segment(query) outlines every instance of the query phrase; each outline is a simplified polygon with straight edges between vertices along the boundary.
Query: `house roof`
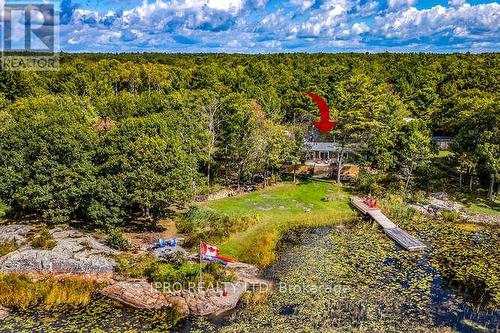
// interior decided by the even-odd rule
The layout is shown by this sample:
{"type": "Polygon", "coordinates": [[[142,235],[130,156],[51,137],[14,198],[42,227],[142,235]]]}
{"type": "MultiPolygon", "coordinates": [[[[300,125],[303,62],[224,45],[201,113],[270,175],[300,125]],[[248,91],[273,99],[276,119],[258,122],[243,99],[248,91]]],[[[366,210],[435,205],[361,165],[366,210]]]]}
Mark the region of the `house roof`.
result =
{"type": "Polygon", "coordinates": [[[452,139],[452,137],[448,136],[434,136],[431,138],[435,141],[451,141],[452,139]]]}
{"type": "Polygon", "coordinates": [[[304,146],[304,150],[307,151],[333,151],[337,150],[338,144],[333,142],[305,142],[304,146]]]}

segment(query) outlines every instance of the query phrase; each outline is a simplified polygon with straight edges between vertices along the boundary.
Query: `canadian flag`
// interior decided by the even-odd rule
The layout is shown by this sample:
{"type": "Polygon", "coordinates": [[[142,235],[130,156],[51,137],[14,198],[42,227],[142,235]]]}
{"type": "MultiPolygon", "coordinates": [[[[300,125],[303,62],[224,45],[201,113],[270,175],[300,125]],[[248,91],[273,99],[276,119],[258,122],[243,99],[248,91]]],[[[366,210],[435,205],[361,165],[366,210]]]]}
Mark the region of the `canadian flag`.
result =
{"type": "Polygon", "coordinates": [[[218,257],[220,252],[218,248],[212,245],[211,245],[204,242],[202,244],[201,255],[205,257],[205,256],[210,257],[218,257]]]}
{"type": "Polygon", "coordinates": [[[202,242],[201,247],[201,258],[205,260],[218,262],[226,266],[228,262],[234,262],[234,260],[230,258],[220,256],[220,252],[219,249],[215,246],[202,242]]]}

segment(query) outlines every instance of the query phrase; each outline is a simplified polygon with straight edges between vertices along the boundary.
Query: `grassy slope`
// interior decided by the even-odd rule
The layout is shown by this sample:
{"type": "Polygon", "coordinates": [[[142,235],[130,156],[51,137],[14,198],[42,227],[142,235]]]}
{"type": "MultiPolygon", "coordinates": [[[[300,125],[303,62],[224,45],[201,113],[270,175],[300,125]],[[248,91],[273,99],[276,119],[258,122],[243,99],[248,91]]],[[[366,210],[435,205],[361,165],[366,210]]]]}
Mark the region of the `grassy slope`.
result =
{"type": "Polygon", "coordinates": [[[243,195],[205,203],[205,206],[227,214],[255,214],[260,217],[261,222],[241,233],[232,235],[221,247],[223,254],[239,260],[256,264],[262,267],[266,266],[274,261],[276,246],[283,232],[297,226],[313,226],[329,224],[336,224],[350,219],[357,215],[349,206],[349,194],[345,189],[335,186],[330,182],[324,181],[310,181],[296,185],[291,183],[283,184],[264,190],[243,195]],[[323,199],[330,197],[328,201],[323,199]]]}
{"type": "Polygon", "coordinates": [[[470,205],[467,209],[469,212],[475,213],[490,214],[500,214],[500,203],[496,202],[493,203],[488,205],[489,204],[483,203],[474,203],[470,205]]]}

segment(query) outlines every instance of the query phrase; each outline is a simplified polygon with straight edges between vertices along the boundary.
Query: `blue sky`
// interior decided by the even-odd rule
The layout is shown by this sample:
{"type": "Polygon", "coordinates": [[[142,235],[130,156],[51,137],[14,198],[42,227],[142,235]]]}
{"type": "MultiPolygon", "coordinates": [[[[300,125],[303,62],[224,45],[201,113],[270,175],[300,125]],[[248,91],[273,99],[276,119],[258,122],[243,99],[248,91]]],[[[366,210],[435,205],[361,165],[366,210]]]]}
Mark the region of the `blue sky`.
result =
{"type": "Polygon", "coordinates": [[[152,0],[62,0],[62,17],[59,28],[61,49],[68,52],[134,52],[138,51],[183,52],[273,53],[278,52],[452,52],[480,52],[500,50],[500,3],[490,1],[442,0],[152,0]]]}

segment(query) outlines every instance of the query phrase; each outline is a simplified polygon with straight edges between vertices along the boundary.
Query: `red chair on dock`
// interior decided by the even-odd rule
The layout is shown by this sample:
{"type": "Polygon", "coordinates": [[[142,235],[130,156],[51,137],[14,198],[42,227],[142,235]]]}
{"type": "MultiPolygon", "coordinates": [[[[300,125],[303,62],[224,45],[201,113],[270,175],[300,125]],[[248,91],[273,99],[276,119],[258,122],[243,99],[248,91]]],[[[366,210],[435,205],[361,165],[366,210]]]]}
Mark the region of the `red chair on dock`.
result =
{"type": "Polygon", "coordinates": [[[374,200],[368,197],[365,197],[363,201],[365,204],[372,208],[376,208],[377,206],[377,202],[374,200]]]}

